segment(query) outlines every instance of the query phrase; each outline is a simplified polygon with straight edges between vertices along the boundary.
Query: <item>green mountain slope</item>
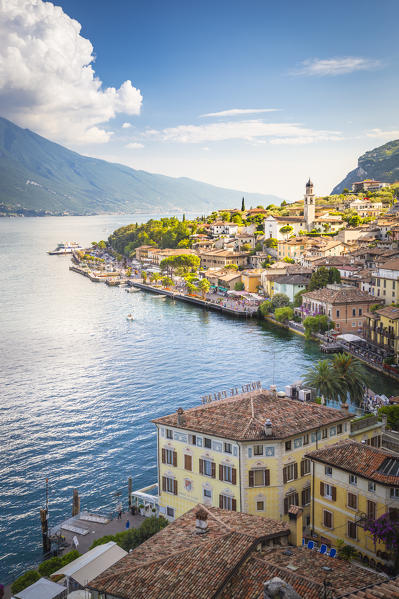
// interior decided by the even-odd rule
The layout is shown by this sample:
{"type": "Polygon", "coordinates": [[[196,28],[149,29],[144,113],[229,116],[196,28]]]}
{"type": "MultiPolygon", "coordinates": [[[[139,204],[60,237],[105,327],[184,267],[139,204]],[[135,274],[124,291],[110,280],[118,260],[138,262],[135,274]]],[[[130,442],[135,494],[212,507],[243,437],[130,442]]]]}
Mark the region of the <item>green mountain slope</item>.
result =
{"type": "Polygon", "coordinates": [[[367,178],[374,179],[384,182],[393,183],[399,180],[399,140],[394,140],[363,154],[358,160],[358,167],[350,172],[331,192],[333,194],[339,194],[346,188],[350,190],[353,183],[367,178]]]}
{"type": "Polygon", "coordinates": [[[215,208],[240,207],[241,197],[245,195],[247,206],[272,203],[279,204],[282,199],[272,195],[252,194],[221,188],[186,178],[173,178],[137,170],[121,165],[83,156],[34,133],[0,117],[0,203],[15,208],[39,211],[47,210],[53,213],[92,214],[108,212],[146,212],[172,210],[210,211],[215,208]]]}

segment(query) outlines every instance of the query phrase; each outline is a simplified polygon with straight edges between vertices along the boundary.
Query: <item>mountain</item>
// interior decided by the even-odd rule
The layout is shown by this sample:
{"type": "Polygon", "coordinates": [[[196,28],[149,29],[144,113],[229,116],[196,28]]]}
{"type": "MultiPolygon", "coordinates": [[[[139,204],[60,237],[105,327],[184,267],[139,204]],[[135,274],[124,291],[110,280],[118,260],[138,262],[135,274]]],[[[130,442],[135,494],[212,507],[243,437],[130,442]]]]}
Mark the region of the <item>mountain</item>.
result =
{"type": "Polygon", "coordinates": [[[209,212],[214,209],[240,207],[244,195],[247,207],[256,205],[279,204],[283,199],[272,195],[253,194],[221,188],[187,178],[175,178],[133,169],[123,165],[83,156],[0,117],[0,213],[16,209],[26,214],[30,212],[60,214],[67,212],[73,214],[93,214],[111,212],[123,213],[185,210],[209,212]]]}
{"type": "Polygon", "coordinates": [[[399,140],[394,140],[372,150],[364,153],[358,160],[358,164],[357,168],[349,172],[347,176],[332,190],[331,194],[339,194],[346,188],[351,190],[352,184],[357,181],[361,181],[366,178],[375,179],[383,182],[392,183],[399,180],[399,140]]]}

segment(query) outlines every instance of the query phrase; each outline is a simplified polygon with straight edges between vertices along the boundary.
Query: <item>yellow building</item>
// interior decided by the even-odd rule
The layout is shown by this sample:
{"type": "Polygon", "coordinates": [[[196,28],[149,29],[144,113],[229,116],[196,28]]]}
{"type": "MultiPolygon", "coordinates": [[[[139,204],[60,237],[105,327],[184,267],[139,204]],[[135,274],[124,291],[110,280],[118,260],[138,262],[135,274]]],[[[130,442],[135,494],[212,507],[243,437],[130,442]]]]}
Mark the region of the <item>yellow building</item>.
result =
{"type": "Polygon", "coordinates": [[[373,313],[369,312],[365,313],[365,320],[363,332],[365,338],[382,347],[387,350],[389,354],[394,354],[396,361],[399,361],[399,308],[388,306],[377,310],[373,313]]]}
{"type": "Polygon", "coordinates": [[[387,261],[374,271],[372,273],[371,294],[378,298],[387,304],[396,303],[399,297],[399,258],[394,258],[387,261]]]}
{"type": "MultiPolygon", "coordinates": [[[[304,509],[304,525],[310,524],[311,481],[310,470],[310,460],[303,456],[309,451],[351,436],[351,415],[346,411],[290,399],[280,392],[281,398],[272,387],[270,391],[262,389],[229,397],[219,393],[220,400],[214,401],[212,396],[203,397],[204,404],[184,411],[181,407],[176,413],[153,420],[157,427],[159,504],[163,514],[172,519],[181,515],[198,503],[286,520],[290,505],[301,505],[304,509]]],[[[372,429],[363,436],[374,434],[372,429]]],[[[356,431],[355,436],[361,435],[363,431],[356,431]]]]}
{"type": "Polygon", "coordinates": [[[258,288],[261,287],[261,276],[264,269],[254,269],[250,270],[242,271],[241,276],[245,291],[253,293],[258,293],[258,288]]]}
{"type": "Polygon", "coordinates": [[[336,545],[338,539],[342,539],[345,543],[354,547],[361,555],[363,561],[374,567],[378,564],[385,566],[391,564],[393,555],[389,553],[383,543],[379,543],[375,546],[371,533],[364,531],[365,522],[374,520],[389,512],[391,519],[399,520],[399,458],[384,450],[351,440],[346,440],[326,448],[322,448],[307,454],[308,458],[312,460],[313,482],[313,491],[311,514],[311,527],[320,537],[320,542],[336,545]]]}

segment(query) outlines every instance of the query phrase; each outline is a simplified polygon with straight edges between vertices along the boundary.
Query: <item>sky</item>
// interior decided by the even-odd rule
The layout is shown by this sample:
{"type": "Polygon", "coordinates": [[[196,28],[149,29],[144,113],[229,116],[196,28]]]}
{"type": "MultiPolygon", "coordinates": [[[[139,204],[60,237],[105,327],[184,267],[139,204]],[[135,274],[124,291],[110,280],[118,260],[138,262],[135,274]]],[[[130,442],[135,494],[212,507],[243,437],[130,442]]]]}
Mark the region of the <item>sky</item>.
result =
{"type": "Polygon", "coordinates": [[[291,201],[302,198],[307,177],[312,177],[317,195],[326,195],[356,165],[359,154],[399,137],[399,46],[397,42],[398,0],[336,0],[332,2],[286,0],[279,2],[272,0],[144,0],[63,0],[53,3],[36,0],[0,0],[0,115],[80,153],[175,177],[185,176],[232,189],[276,195],[291,201]]]}

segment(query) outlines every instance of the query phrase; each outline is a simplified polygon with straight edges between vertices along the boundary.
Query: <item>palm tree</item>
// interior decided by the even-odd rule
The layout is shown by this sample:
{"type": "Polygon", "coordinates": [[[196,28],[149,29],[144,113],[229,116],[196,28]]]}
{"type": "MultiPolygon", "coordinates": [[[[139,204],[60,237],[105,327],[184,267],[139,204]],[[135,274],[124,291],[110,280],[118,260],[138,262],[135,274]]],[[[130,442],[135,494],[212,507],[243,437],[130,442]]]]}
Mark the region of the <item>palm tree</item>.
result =
{"type": "Polygon", "coordinates": [[[309,386],[315,389],[317,394],[323,397],[327,400],[337,400],[341,393],[340,383],[332,366],[331,360],[327,359],[319,361],[307,371],[304,377],[304,383],[309,386]]]}
{"type": "Polygon", "coordinates": [[[203,278],[203,280],[202,278],[198,284],[198,288],[201,289],[203,301],[205,298],[206,293],[208,293],[210,289],[210,283],[207,279],[203,278]]]}
{"type": "Polygon", "coordinates": [[[337,353],[332,360],[332,366],[340,383],[341,390],[340,395],[341,401],[345,402],[347,395],[348,395],[353,403],[360,403],[363,398],[367,385],[367,376],[364,368],[360,361],[355,357],[346,353],[337,353]]]}

